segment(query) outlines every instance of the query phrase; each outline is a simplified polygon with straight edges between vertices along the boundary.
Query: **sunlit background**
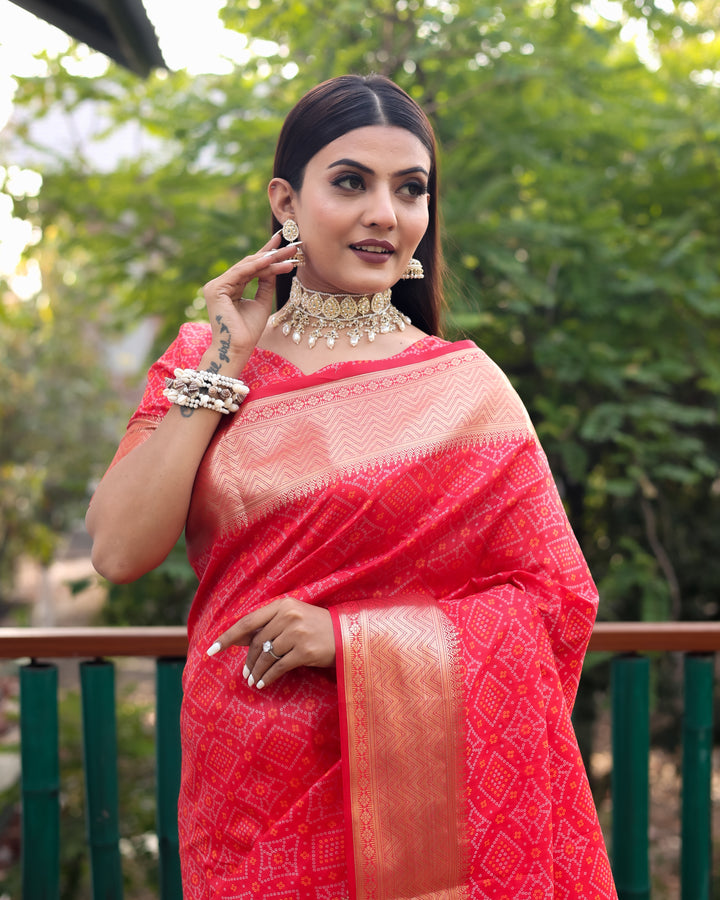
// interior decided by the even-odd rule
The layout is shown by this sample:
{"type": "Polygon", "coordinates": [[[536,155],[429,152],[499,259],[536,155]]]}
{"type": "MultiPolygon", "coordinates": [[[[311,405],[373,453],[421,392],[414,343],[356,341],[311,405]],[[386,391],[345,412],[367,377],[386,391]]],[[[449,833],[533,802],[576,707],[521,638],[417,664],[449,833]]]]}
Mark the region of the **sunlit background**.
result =
{"type": "MultiPolygon", "coordinates": [[[[278,48],[269,41],[249,40],[245,35],[225,28],[218,14],[225,0],[144,0],[145,9],[156,31],[161,51],[170,70],[186,70],[190,75],[227,73],[255,58],[278,48]]],[[[65,33],[7,0],[0,0],[0,131],[11,116],[16,77],[42,76],[46,70],[45,63],[36,56],[44,52],[52,57],[66,52],[72,42],[65,33]]],[[[37,274],[30,270],[17,271],[23,249],[40,238],[29,222],[13,218],[11,198],[6,194],[0,195],[0,277],[6,277],[14,293],[23,299],[34,296],[40,288],[37,274]]],[[[627,17],[621,3],[610,0],[592,0],[578,8],[586,23],[594,27],[601,18],[610,22],[624,22],[620,35],[621,40],[634,44],[638,56],[649,70],[659,67],[645,17],[627,17]]],[[[6,177],[9,194],[36,196],[42,185],[42,176],[34,169],[15,166],[4,169],[0,158],[0,175],[6,177]]],[[[79,60],[67,59],[64,63],[71,74],[92,77],[104,74],[110,61],[102,54],[84,47],[79,60]]],[[[111,150],[103,149],[107,166],[128,149],[122,146],[123,134],[113,134],[111,150]]],[[[707,85],[720,86],[720,70],[707,70],[694,73],[696,80],[707,85]]],[[[695,9],[694,2],[680,3],[684,19],[692,23],[695,9]]],[[[673,0],[653,0],[657,9],[670,13],[677,7],[673,0]]],[[[66,122],[50,122],[58,131],[52,138],[62,143],[66,122]]],[[[295,64],[289,61],[287,76],[292,77],[295,64]]],[[[77,127],[83,129],[82,114],[78,113],[77,127]]],[[[128,128],[128,141],[133,140],[128,128]]]]}
{"type": "MultiPolygon", "coordinates": [[[[244,63],[253,55],[262,54],[263,49],[256,40],[252,45],[243,34],[224,28],[217,11],[224,5],[223,0],[145,0],[146,11],[156,31],[161,51],[169,69],[184,70],[193,75],[208,73],[223,74],[244,63]]],[[[7,0],[0,0],[0,130],[6,125],[11,113],[17,77],[42,76],[46,65],[36,56],[44,52],[54,57],[68,50],[71,40],[65,33],[7,0]]],[[[12,289],[21,299],[33,296],[39,288],[36,274],[16,271],[23,248],[40,237],[34,234],[30,223],[13,217],[10,197],[3,193],[0,197],[0,276],[8,277],[12,289]]],[[[36,196],[43,180],[38,172],[14,166],[7,171],[9,193],[17,195],[36,196]]],[[[86,48],[79,63],[69,58],[66,64],[73,74],[90,77],[103,75],[109,64],[108,57],[86,48]]],[[[63,139],[63,123],[57,122],[58,140],[63,139]]],[[[120,139],[114,136],[116,146],[120,139]]]]}

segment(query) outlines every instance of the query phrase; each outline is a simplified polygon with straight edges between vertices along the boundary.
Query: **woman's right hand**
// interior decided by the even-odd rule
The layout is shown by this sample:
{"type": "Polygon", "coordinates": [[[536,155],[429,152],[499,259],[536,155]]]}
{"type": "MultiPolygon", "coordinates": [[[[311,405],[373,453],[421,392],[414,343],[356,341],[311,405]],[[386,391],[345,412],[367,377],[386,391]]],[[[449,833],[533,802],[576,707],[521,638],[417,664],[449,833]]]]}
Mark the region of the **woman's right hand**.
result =
{"type": "MultiPolygon", "coordinates": [[[[220,412],[173,406],[146,440],[117,462],[106,474],[96,491],[86,518],[87,528],[93,539],[93,563],[98,571],[114,583],[132,581],[161,563],[174,545],[185,526],[197,470],[221,417],[220,412]]],[[[272,309],[275,279],[278,274],[290,272],[295,264],[289,262],[296,248],[289,245],[279,250],[280,236],[278,232],[256,253],[246,257],[206,285],[204,290],[212,331],[211,344],[200,359],[198,368],[212,370],[234,378],[240,376],[264,329],[272,309]],[[257,277],[258,287],[254,299],[242,299],[248,283],[257,277]]]]}
{"type": "Polygon", "coordinates": [[[221,360],[221,367],[226,374],[232,374],[228,369],[243,367],[262,334],[272,310],[276,275],[291,272],[295,264],[290,262],[296,251],[296,244],[289,244],[281,248],[279,231],[257,252],[244,258],[204,286],[203,290],[212,331],[212,341],[208,354],[221,360]],[[243,296],[248,284],[255,279],[259,280],[254,299],[243,296]]]}

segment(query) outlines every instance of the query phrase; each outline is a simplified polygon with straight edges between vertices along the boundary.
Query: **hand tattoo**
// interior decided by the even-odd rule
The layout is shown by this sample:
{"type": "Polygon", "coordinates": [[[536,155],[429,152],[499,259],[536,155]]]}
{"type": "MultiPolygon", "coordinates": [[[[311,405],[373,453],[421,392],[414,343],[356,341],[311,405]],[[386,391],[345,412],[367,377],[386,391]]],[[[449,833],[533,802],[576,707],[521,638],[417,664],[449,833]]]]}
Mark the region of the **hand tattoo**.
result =
{"type": "Polygon", "coordinates": [[[231,343],[230,338],[230,329],[226,326],[222,320],[222,316],[218,315],[216,318],[216,322],[220,325],[220,333],[228,335],[226,339],[220,341],[220,345],[219,356],[222,361],[229,363],[230,359],[228,355],[228,351],[231,343]]]}

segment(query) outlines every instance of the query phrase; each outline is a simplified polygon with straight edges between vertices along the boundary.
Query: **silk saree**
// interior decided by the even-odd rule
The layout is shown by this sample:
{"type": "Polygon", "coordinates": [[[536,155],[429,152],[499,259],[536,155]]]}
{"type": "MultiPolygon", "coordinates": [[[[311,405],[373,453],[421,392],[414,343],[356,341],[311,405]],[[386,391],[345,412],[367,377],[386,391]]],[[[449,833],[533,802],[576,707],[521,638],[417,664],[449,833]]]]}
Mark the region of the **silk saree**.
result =
{"type": "MultiPolygon", "coordinates": [[[[200,582],[188,619],[189,646],[182,713],[183,764],[179,820],[185,898],[255,900],[607,900],[616,896],[600,827],[569,717],[597,607],[597,595],[524,407],[500,370],[472,342],[449,343],[429,336],[389,360],[335,364],[308,376],[271,351],[255,350],[243,376],[251,391],[240,412],[221,421],[197,474],[186,531],[189,556],[200,582]],[[241,677],[246,649],[233,647],[210,659],[205,648],[241,616],[286,594],[330,610],[336,637],[336,670],[298,669],[259,692],[241,677]]],[[[195,367],[210,341],[209,326],[187,325],[149,374],[147,390],[117,454],[122,456],[146,438],[167,411],[163,379],[177,367],[195,367]]]]}

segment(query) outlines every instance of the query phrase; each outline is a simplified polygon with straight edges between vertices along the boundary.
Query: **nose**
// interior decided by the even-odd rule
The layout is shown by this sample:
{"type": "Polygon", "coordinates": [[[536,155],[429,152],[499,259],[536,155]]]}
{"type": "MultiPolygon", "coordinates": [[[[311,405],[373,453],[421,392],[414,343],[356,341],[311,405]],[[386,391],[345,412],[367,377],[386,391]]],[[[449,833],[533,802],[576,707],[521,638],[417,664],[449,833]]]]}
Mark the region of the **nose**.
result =
{"type": "Polygon", "coordinates": [[[392,191],[386,186],[378,186],[367,193],[367,203],[362,222],[369,227],[380,227],[387,230],[394,229],[397,224],[397,219],[392,191]]]}

